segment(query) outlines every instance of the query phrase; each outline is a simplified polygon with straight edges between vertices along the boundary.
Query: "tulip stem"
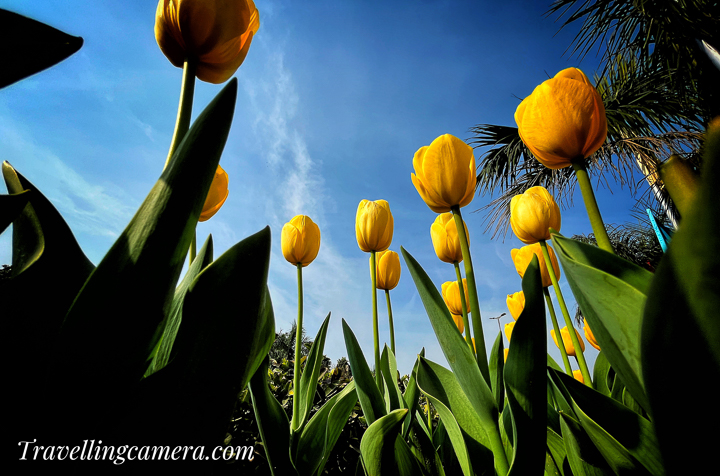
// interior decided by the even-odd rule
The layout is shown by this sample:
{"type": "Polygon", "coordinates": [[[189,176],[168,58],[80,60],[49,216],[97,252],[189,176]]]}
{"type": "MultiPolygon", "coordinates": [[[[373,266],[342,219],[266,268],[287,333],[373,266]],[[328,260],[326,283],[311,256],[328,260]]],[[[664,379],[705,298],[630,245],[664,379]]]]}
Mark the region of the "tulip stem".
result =
{"type": "Polygon", "coordinates": [[[294,372],[293,379],[293,409],[291,427],[292,432],[296,430],[301,426],[299,411],[300,412],[299,406],[300,402],[299,398],[301,371],[300,361],[301,357],[302,335],[303,305],[302,268],[302,264],[298,262],[297,267],[298,289],[298,314],[296,326],[295,347],[294,372]]]}
{"type": "Polygon", "coordinates": [[[463,282],[458,262],[454,262],[454,264],[460,295],[463,314],[462,312],[463,322],[466,330],[465,334],[465,338],[471,350],[474,354],[474,347],[472,341],[470,324],[467,309],[467,304],[465,298],[465,294],[463,282]]]}
{"type": "Polygon", "coordinates": [[[475,339],[475,346],[477,362],[482,375],[485,379],[488,386],[491,386],[486,350],[482,326],[481,316],[478,298],[471,257],[469,248],[469,244],[461,214],[459,205],[455,205],[451,209],[458,233],[463,257],[467,285],[469,290],[470,308],[472,312],[472,328],[475,339]]]}
{"type": "Polygon", "coordinates": [[[372,288],[373,321],[374,350],[375,364],[375,377],[376,383],[379,389],[382,389],[381,373],[380,368],[379,336],[377,304],[377,295],[376,288],[377,284],[376,271],[377,271],[376,264],[376,251],[371,251],[370,265],[372,288]]]}
{"type": "MultiPolygon", "coordinates": [[[[571,341],[573,345],[578,363],[586,385],[592,388],[592,382],[579,340],[568,311],[553,268],[549,254],[546,241],[544,240],[539,240],[547,268],[558,300],[561,308],[571,341]]],[[[556,335],[560,345],[564,346],[564,341],[562,335],[556,329],[556,335]]]]}
{"type": "MultiPolygon", "coordinates": [[[[554,309],[548,289],[545,287],[543,287],[543,293],[545,297],[549,310],[555,333],[556,336],[560,336],[561,332],[559,327],[554,309]]],[[[564,345],[559,345],[559,347],[565,368],[567,374],[572,376],[572,370],[568,356],[564,345]]]]}
{"type": "Polygon", "coordinates": [[[175,128],[173,135],[169,152],[164,168],[166,168],[175,152],[189,129],[191,119],[195,82],[196,64],[186,59],[183,69],[183,74],[179,105],[175,128]]]}
{"type": "Polygon", "coordinates": [[[189,255],[189,264],[192,264],[196,256],[196,230],[194,230],[190,246],[189,255]]]}
{"type": "Polygon", "coordinates": [[[572,165],[576,175],[582,194],[587,213],[599,248],[614,254],[614,251],[608,235],[598,207],[596,199],[583,158],[580,158],[572,161],[572,165]]]}
{"type": "Polygon", "coordinates": [[[396,355],[395,343],[394,334],[394,328],[391,303],[390,297],[389,290],[386,289],[385,291],[388,310],[389,322],[390,339],[391,343],[391,349],[394,355],[396,355]]]}

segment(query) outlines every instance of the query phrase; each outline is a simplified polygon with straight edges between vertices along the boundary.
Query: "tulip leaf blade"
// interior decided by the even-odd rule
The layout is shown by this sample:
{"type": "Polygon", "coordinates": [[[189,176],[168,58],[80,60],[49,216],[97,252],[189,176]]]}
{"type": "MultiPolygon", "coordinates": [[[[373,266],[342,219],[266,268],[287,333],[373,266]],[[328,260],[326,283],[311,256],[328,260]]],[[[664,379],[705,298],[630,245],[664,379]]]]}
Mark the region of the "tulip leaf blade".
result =
{"type": "Polygon", "coordinates": [[[570,468],[573,475],[578,476],[611,476],[615,474],[608,465],[604,458],[584,431],[577,420],[562,411],[560,414],[560,420],[562,431],[562,441],[564,442],[567,459],[570,468]]]}
{"type": "Polygon", "coordinates": [[[405,403],[405,407],[410,409],[403,425],[403,437],[407,438],[413,422],[416,411],[419,409],[419,389],[417,385],[417,371],[420,361],[420,357],[424,357],[425,353],[424,347],[423,347],[417,357],[410,376],[403,398],[405,403]]]}
{"type": "Polygon", "coordinates": [[[346,424],[349,416],[358,400],[354,382],[353,380],[343,390],[337,402],[331,409],[327,422],[327,429],[325,433],[325,448],[324,453],[317,470],[317,474],[321,474],[325,466],[331,455],[332,451],[346,424]]]}
{"type": "Polygon", "coordinates": [[[492,348],[490,356],[489,369],[493,393],[495,400],[499,412],[502,412],[505,399],[505,387],[503,379],[504,363],[504,342],[502,332],[499,331],[492,348]]]}
{"type": "Polygon", "coordinates": [[[391,411],[401,408],[407,408],[397,382],[397,366],[395,357],[391,350],[385,345],[382,352],[380,361],[382,377],[388,390],[388,401],[391,411]]]}
{"type": "Polygon", "coordinates": [[[60,62],[78,51],[84,43],[82,38],[69,35],[48,25],[7,10],[0,9],[0,40],[3,45],[3,62],[4,66],[0,71],[0,89],[5,87],[52,66],[60,62]]]}
{"type": "Polygon", "coordinates": [[[545,465],[545,443],[547,435],[547,393],[545,356],[546,352],[545,307],[538,256],[533,256],[521,282],[526,301],[524,309],[518,318],[512,332],[512,339],[507,361],[504,367],[504,380],[509,409],[513,424],[513,457],[508,475],[538,474],[545,465]]]}
{"type": "Polygon", "coordinates": [[[21,213],[27,204],[32,193],[30,190],[24,190],[16,193],[4,194],[0,194],[0,234],[2,234],[9,226],[21,213]]]}
{"type": "Polygon", "coordinates": [[[330,316],[329,312],[319,329],[306,360],[304,370],[301,376],[298,390],[299,406],[300,416],[296,423],[299,429],[306,423],[313,405],[314,398],[323,358],[323,353],[330,316]]]}
{"type": "Polygon", "coordinates": [[[643,382],[640,345],[641,318],[653,274],[632,263],[599,248],[566,238],[558,234],[552,234],[556,252],[565,271],[566,278],[580,307],[608,361],[644,409],[648,410],[649,406],[643,382]]]}
{"type": "Polygon", "coordinates": [[[366,473],[374,476],[391,475],[409,476],[422,474],[417,461],[400,435],[400,430],[408,409],[397,409],[377,419],[368,427],[361,440],[360,449],[366,473]]]}

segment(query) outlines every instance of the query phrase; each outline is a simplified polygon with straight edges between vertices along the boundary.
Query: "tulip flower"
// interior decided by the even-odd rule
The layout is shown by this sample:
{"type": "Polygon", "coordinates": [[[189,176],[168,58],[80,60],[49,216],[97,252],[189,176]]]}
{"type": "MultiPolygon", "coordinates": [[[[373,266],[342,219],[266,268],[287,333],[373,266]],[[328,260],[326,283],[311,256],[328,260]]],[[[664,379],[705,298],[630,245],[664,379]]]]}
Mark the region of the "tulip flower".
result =
{"type": "Polygon", "coordinates": [[[515,119],[521,139],[539,161],[549,169],[558,169],[570,166],[574,160],[587,158],[601,147],[607,137],[607,125],[604,105],[601,97],[582,71],[576,68],[567,68],[535,88],[532,94],[523,100],[515,112],[515,119]]]}
{"type": "Polygon", "coordinates": [[[379,289],[388,290],[394,289],[397,285],[400,279],[401,269],[399,257],[398,253],[390,250],[377,252],[376,258],[377,262],[377,276],[376,274],[377,283],[376,287],[379,289]]]}
{"type": "MultiPolygon", "coordinates": [[[[463,311],[460,291],[457,281],[449,281],[444,283],[441,288],[443,298],[451,313],[452,314],[462,315],[463,311]]],[[[469,301],[468,293],[466,283],[466,279],[463,279],[465,302],[468,303],[469,301]]],[[[467,311],[469,314],[471,310],[468,304],[467,311]]]]}
{"type": "MultiPolygon", "coordinates": [[[[459,263],[463,261],[462,250],[455,222],[451,212],[439,214],[431,226],[431,237],[434,249],[439,259],[444,262],[449,263],[459,263]]],[[[466,235],[469,236],[466,224],[462,221],[465,228],[466,235]]]]}
{"type": "MultiPolygon", "coordinates": [[[[521,278],[524,276],[525,271],[532,260],[533,254],[538,256],[543,288],[551,285],[552,281],[548,272],[548,269],[543,256],[542,249],[539,243],[530,245],[526,245],[519,249],[511,249],[511,256],[517,271],[521,278]]],[[[556,257],[552,248],[548,249],[555,275],[559,280],[560,274],[560,269],[556,257]]]]}
{"type": "Polygon", "coordinates": [[[512,332],[516,323],[514,321],[505,325],[504,330],[506,336],[508,340],[509,343],[510,341],[512,332]]]}
{"type": "Polygon", "coordinates": [[[218,165],[201,213],[198,221],[203,222],[209,220],[222,206],[226,200],[229,194],[228,187],[229,179],[228,175],[220,165],[218,165]]]}
{"type": "Polygon", "coordinates": [[[579,370],[574,370],[573,373],[573,377],[581,383],[584,383],[584,379],[581,371],[579,370]]]}
{"type": "Polygon", "coordinates": [[[222,83],[231,77],[243,62],[248,52],[252,40],[259,28],[259,15],[253,0],[236,0],[232,1],[210,0],[160,0],[156,11],[155,36],[159,47],[172,64],[181,68],[187,60],[195,64],[195,74],[200,80],[216,84],[222,83]]]}
{"type": "Polygon", "coordinates": [[[591,345],[599,351],[601,350],[590,328],[587,323],[586,319],[584,319],[584,333],[586,338],[591,345]]]}
{"type": "Polygon", "coordinates": [[[413,166],[415,173],[411,174],[412,181],[420,195],[430,209],[437,213],[449,212],[453,206],[463,207],[469,204],[473,199],[476,182],[475,160],[472,147],[456,137],[449,134],[445,134],[437,138],[428,146],[421,147],[415,154],[413,161],[413,166]]]}
{"type": "Polygon", "coordinates": [[[459,332],[462,334],[464,331],[464,326],[463,315],[451,314],[451,316],[453,320],[458,328],[459,332]]]}
{"type": "MultiPolygon", "coordinates": [[[[574,347],[567,326],[562,328],[560,332],[562,336],[562,340],[564,344],[565,349],[568,355],[572,356],[576,356],[575,348],[574,347]]],[[[576,334],[582,352],[584,352],[585,348],[584,342],[581,338],[577,330],[573,328],[576,334]]],[[[555,331],[551,329],[551,334],[555,344],[559,347],[555,331]]]]}
{"type": "Polygon", "coordinates": [[[509,310],[514,320],[517,320],[520,315],[524,309],[525,303],[525,297],[523,291],[519,291],[511,295],[507,295],[506,303],[509,310]]]}
{"type": "Polygon", "coordinates": [[[507,360],[509,349],[510,348],[505,348],[504,351],[504,362],[508,361],[507,360]]]}
{"type": "Polygon", "coordinates": [[[284,225],[282,229],[281,240],[282,253],[286,260],[292,264],[304,267],[311,263],[317,256],[319,250],[321,238],[319,227],[314,223],[310,217],[303,215],[297,215],[289,222],[284,225]]]}
{"type": "Polygon", "coordinates": [[[561,219],[559,207],[553,198],[544,187],[536,186],[530,188],[523,193],[513,197],[510,204],[511,217],[510,222],[513,231],[518,238],[526,244],[534,244],[541,240],[550,240],[550,228],[560,232],[561,219]]]}
{"type": "Polygon", "coordinates": [[[367,200],[362,200],[358,207],[356,217],[356,236],[358,244],[361,250],[367,252],[387,250],[391,243],[393,235],[393,217],[390,210],[388,202],[384,200],[371,201],[367,200]]]}

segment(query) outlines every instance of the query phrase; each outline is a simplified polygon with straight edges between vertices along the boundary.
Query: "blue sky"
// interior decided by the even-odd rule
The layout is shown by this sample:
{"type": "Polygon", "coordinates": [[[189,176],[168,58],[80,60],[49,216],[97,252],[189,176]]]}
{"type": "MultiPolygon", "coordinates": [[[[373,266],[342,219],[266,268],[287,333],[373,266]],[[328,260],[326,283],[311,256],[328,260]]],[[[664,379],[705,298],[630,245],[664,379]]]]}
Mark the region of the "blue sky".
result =
{"type": "MultiPolygon", "coordinates": [[[[343,317],[355,332],[372,366],[372,318],[368,255],[358,248],[353,225],[360,200],[388,200],[396,223],[391,250],[399,252],[401,245],[420,262],[438,287],[455,277],[453,267],[436,259],[428,230],[437,215],[424,204],[410,180],[414,152],[446,132],[468,141],[470,127],[482,123],[513,125],[516,106],[538,84],[567,66],[579,67],[591,77],[599,60],[592,55],[581,61],[564,54],[579,26],[572,25],[558,32],[561,23],[544,16],[551,2],[425,1],[404,2],[256,0],[261,25],[243,65],[238,70],[239,91],[233,125],[220,165],[229,173],[229,198],[217,215],[196,227],[199,242],[212,233],[217,256],[245,237],[270,224],[273,239],[269,281],[277,327],[287,330],[296,316],[296,269],[283,259],[279,244],[282,225],[298,214],[309,215],[321,228],[322,242],[317,260],[304,270],[305,328],[312,337],[329,311],[332,315],[325,353],[334,360],[346,354],[341,325],[343,317]]],[[[49,197],[65,218],[88,257],[97,265],[134,213],[162,171],[174,127],[182,72],[160,52],[153,34],[155,1],[104,2],[76,0],[26,2],[0,0],[0,5],[85,39],[82,50],[58,65],[0,91],[0,159],[7,160],[49,197]]],[[[523,244],[511,234],[494,239],[485,230],[483,208],[493,197],[478,196],[462,211],[468,226],[488,350],[498,333],[498,324],[488,319],[507,311],[505,297],[521,289],[509,252],[523,244]]],[[[404,261],[400,284],[391,292],[400,372],[409,372],[422,346],[431,360],[446,363],[404,261]]],[[[614,195],[600,188],[597,200],[607,224],[634,220],[629,211],[635,202],[627,188],[613,187],[614,195]]],[[[572,207],[563,210],[561,232],[567,236],[592,232],[578,190],[572,207]]],[[[222,87],[197,81],[193,114],[194,118],[222,87]]],[[[378,293],[381,342],[389,341],[384,295],[378,293]]],[[[0,236],[0,263],[11,262],[10,231],[0,236]]],[[[564,277],[560,284],[573,313],[574,301],[564,277]]],[[[560,354],[550,338],[548,321],[549,353],[560,363],[560,354]]],[[[598,353],[588,345],[586,355],[591,363],[598,353]]],[[[509,312],[500,322],[511,322],[509,312]]],[[[484,151],[475,149],[476,161],[484,151]]]]}

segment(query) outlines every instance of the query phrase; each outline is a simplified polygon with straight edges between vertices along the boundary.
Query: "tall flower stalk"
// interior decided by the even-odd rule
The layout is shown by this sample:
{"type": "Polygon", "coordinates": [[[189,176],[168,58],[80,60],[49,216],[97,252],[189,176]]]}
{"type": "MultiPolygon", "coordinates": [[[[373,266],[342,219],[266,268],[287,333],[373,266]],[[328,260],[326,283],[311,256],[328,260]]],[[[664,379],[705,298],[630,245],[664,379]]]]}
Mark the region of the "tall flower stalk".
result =
{"type": "Polygon", "coordinates": [[[466,341],[473,352],[475,353],[475,348],[472,340],[470,323],[468,313],[468,304],[465,299],[465,292],[463,284],[463,279],[461,275],[459,264],[458,262],[454,262],[454,267],[456,274],[458,285],[460,289],[460,293],[462,306],[463,310],[462,315],[463,321],[465,328],[465,337],[466,341]]]}
{"type": "Polygon", "coordinates": [[[611,243],[605,226],[598,207],[596,198],[590,182],[584,159],[580,158],[572,161],[572,167],[575,172],[589,219],[599,247],[604,250],[614,254],[614,250],[611,243]]]}

